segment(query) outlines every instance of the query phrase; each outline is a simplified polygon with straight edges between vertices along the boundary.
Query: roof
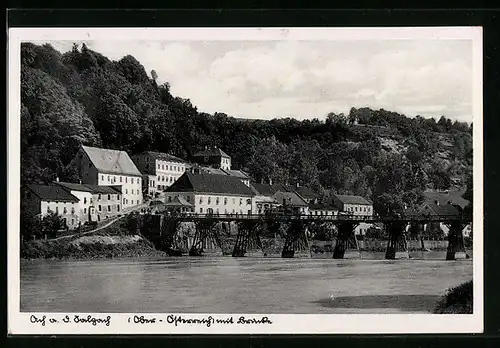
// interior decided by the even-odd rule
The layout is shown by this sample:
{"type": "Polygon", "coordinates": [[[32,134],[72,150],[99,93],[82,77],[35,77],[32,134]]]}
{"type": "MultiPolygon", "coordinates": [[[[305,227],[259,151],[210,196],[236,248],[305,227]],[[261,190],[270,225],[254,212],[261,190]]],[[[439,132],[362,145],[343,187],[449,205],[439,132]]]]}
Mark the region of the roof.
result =
{"type": "Polygon", "coordinates": [[[459,205],[462,209],[469,204],[469,201],[462,197],[464,191],[454,190],[444,192],[432,191],[425,191],[423,194],[425,203],[434,204],[437,200],[441,206],[448,204],[450,202],[455,205],[459,205]]]}
{"type": "Polygon", "coordinates": [[[273,196],[277,191],[287,192],[287,190],[283,185],[277,184],[273,185],[267,184],[252,183],[251,186],[254,188],[257,193],[263,196],[273,196]]]}
{"type": "Polygon", "coordinates": [[[285,192],[279,191],[274,194],[274,196],[279,204],[281,204],[285,199],[287,204],[294,206],[307,206],[307,202],[295,192],[285,192]]]}
{"type": "Polygon", "coordinates": [[[252,196],[253,194],[252,190],[248,187],[238,178],[226,175],[210,174],[203,173],[201,174],[196,174],[186,172],[181,177],[165,190],[165,192],[188,192],[211,193],[234,194],[252,196]]]}
{"type": "Polygon", "coordinates": [[[314,210],[333,210],[337,211],[338,209],[338,208],[332,205],[328,204],[317,203],[319,204],[309,204],[309,209],[314,210]]]}
{"type": "Polygon", "coordinates": [[[343,203],[346,204],[351,204],[368,205],[372,205],[372,203],[368,201],[368,200],[361,196],[347,195],[333,195],[343,203]]]}
{"type": "Polygon", "coordinates": [[[313,199],[317,197],[318,196],[311,188],[300,186],[298,187],[288,186],[286,187],[288,191],[294,191],[296,192],[304,198],[309,199],[313,199]]]}
{"type": "Polygon", "coordinates": [[[172,200],[173,201],[165,203],[166,206],[187,206],[192,207],[192,204],[188,202],[183,198],[179,196],[175,196],[172,200]]]}
{"type": "Polygon", "coordinates": [[[97,185],[83,184],[63,182],[55,182],[54,184],[58,185],[67,190],[79,191],[92,193],[111,194],[121,193],[121,186],[103,186],[97,185]]]}
{"type": "Polygon", "coordinates": [[[232,158],[222,150],[220,148],[212,147],[214,148],[206,149],[202,150],[194,154],[193,157],[207,157],[205,156],[212,157],[219,157],[232,158]]]}
{"type": "Polygon", "coordinates": [[[134,163],[126,152],[117,150],[97,148],[96,147],[82,146],[83,151],[87,154],[90,160],[100,173],[128,175],[141,176],[141,174],[134,163]]]}
{"type": "Polygon", "coordinates": [[[79,199],[70,193],[62,187],[58,185],[51,184],[49,185],[25,185],[29,189],[37,196],[42,200],[49,201],[56,201],[75,202],[79,202],[79,199]]]}
{"type": "Polygon", "coordinates": [[[437,205],[433,203],[427,203],[429,204],[424,204],[420,211],[425,210],[429,210],[425,208],[430,208],[431,212],[432,210],[436,215],[443,216],[455,216],[460,214],[459,208],[458,210],[457,207],[452,204],[437,205]]]}
{"type": "Polygon", "coordinates": [[[222,171],[228,175],[240,178],[241,179],[248,179],[251,177],[244,172],[240,170],[233,170],[221,169],[222,171]]]}
{"type": "Polygon", "coordinates": [[[140,153],[133,156],[141,156],[143,155],[151,157],[157,159],[166,161],[182,163],[186,163],[186,161],[178,157],[165,153],[158,152],[152,151],[147,151],[140,153]]]}

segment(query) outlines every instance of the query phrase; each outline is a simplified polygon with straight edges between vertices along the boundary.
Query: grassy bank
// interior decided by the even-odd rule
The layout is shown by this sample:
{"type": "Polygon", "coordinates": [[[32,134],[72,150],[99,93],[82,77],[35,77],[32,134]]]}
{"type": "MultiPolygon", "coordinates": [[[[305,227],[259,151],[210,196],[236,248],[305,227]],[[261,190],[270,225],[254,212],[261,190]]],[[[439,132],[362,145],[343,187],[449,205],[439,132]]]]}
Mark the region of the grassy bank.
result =
{"type": "Polygon", "coordinates": [[[437,304],[434,310],[435,314],[473,314],[473,283],[474,282],[470,281],[449,290],[437,304]]]}
{"type": "Polygon", "coordinates": [[[67,239],[51,240],[38,240],[23,242],[21,245],[21,258],[28,259],[84,259],[134,257],[154,257],[165,256],[165,253],[157,250],[151,242],[139,235],[129,234],[122,222],[118,222],[93,234],[89,234],[84,236],[75,236],[67,239]]]}

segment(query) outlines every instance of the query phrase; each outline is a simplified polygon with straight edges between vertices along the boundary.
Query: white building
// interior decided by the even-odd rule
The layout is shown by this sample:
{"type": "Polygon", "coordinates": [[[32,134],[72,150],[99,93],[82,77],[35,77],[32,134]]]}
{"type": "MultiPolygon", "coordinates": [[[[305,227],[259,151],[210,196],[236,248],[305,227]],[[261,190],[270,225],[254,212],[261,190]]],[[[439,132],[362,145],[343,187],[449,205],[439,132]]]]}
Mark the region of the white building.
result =
{"type": "Polygon", "coordinates": [[[141,174],[131,159],[125,151],[98,148],[85,146],[81,146],[75,157],[71,162],[70,165],[75,167],[79,173],[82,182],[86,184],[109,186],[121,186],[122,190],[122,208],[126,209],[143,203],[141,174]]]}
{"type": "Polygon", "coordinates": [[[143,176],[143,192],[154,198],[159,193],[163,192],[167,188],[173,184],[179,177],[183,175],[186,170],[186,161],[166,153],[148,151],[131,156],[132,159],[143,176]]]}
{"type": "Polygon", "coordinates": [[[178,197],[192,205],[191,211],[197,214],[237,214],[241,215],[252,214],[253,208],[253,191],[238,178],[226,175],[185,173],[172,185],[166,191],[166,195],[165,199],[167,204],[173,202],[178,197]]]}
{"type": "MultiPolygon", "coordinates": [[[[335,194],[333,197],[333,202],[334,206],[338,209],[340,213],[345,213],[350,215],[365,216],[372,216],[374,213],[373,208],[373,204],[369,201],[363,197],[359,196],[349,195],[339,195],[335,194]]],[[[359,234],[364,235],[367,231],[374,224],[362,222],[355,228],[355,234],[359,234]]]]}

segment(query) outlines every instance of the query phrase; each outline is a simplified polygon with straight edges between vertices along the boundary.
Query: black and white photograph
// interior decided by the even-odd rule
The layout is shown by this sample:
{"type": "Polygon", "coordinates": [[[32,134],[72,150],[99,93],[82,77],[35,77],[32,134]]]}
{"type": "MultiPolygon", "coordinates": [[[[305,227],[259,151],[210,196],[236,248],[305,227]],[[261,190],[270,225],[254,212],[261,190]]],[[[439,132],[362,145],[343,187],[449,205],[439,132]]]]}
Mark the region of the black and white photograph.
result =
{"type": "Polygon", "coordinates": [[[124,333],[134,329],[141,333],[236,333],[425,332],[480,332],[482,328],[482,205],[482,176],[482,73],[481,28],[400,28],[302,29],[298,28],[124,29],[11,29],[9,64],[9,324],[11,332],[124,333]]]}

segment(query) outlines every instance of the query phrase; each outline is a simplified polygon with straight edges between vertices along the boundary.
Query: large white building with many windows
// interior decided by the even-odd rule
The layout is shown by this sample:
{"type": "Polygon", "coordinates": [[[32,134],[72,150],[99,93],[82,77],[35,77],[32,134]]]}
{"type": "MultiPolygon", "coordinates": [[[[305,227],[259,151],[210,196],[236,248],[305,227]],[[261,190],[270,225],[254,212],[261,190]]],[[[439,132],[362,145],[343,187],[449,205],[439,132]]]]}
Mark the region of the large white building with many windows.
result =
{"type": "Polygon", "coordinates": [[[254,192],[238,178],[229,175],[207,174],[195,174],[187,172],[165,191],[165,203],[168,205],[175,201],[186,202],[190,204],[190,208],[188,211],[199,214],[234,214],[243,215],[252,214],[254,203],[254,192]]]}
{"type": "Polygon", "coordinates": [[[164,153],[149,151],[132,155],[132,159],[139,170],[142,174],[143,182],[142,188],[144,193],[154,198],[158,193],[162,192],[174,183],[179,177],[183,175],[186,170],[186,162],[180,158],[164,153]]]}
{"type": "Polygon", "coordinates": [[[81,181],[85,184],[108,186],[121,186],[122,192],[122,208],[126,209],[143,203],[141,174],[129,156],[125,151],[98,148],[86,146],[81,146],[75,157],[71,162],[70,165],[76,168],[79,174],[81,181]]]}

